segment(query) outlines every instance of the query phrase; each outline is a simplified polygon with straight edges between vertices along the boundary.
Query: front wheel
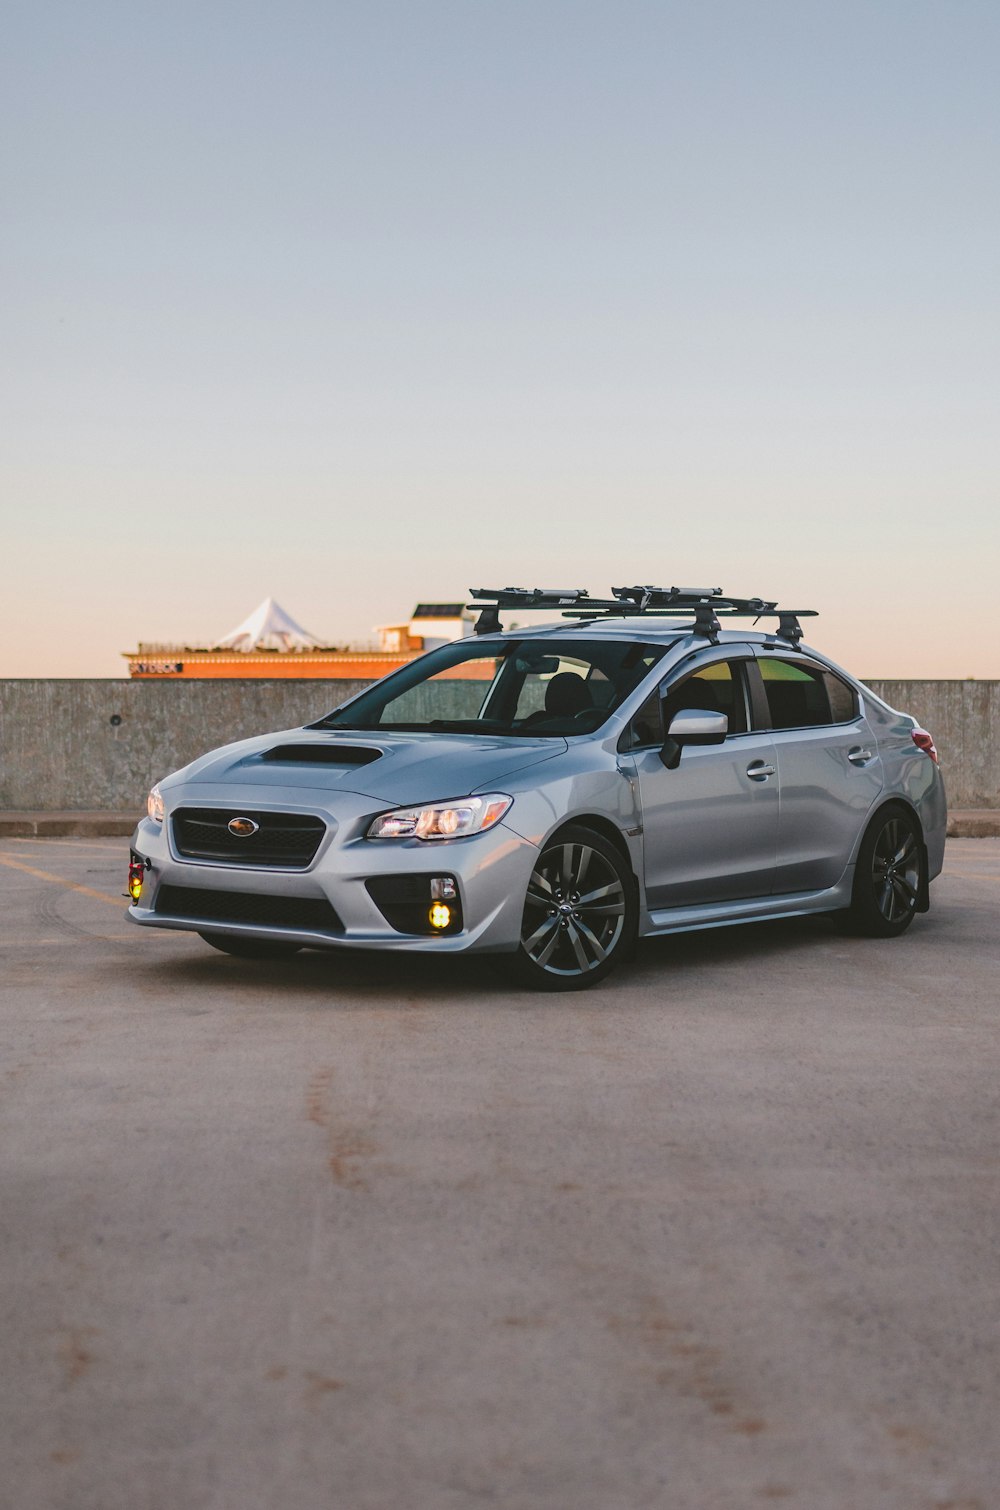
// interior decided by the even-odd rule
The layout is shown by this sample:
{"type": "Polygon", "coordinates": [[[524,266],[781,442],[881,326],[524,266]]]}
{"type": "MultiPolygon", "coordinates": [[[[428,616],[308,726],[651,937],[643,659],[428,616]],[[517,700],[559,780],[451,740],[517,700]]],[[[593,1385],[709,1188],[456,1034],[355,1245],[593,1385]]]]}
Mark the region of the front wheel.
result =
{"type": "Polygon", "coordinates": [[[532,989],[569,990],[585,988],[604,978],[627,955],[636,937],[638,913],[634,879],[624,858],[610,841],[589,829],[574,826],[562,830],[542,849],[528,883],[519,948],[512,961],[515,975],[532,989]]]}
{"type": "Polygon", "coordinates": [[[200,932],[199,936],[213,948],[235,957],[264,960],[285,958],[298,952],[301,946],[277,941],[273,942],[256,940],[212,932],[200,932]]]}
{"type": "Polygon", "coordinates": [[[915,818],[903,807],[891,807],[877,815],[866,832],[858,853],[852,902],[846,918],[854,931],[872,937],[894,937],[905,931],[913,920],[925,881],[925,859],[920,829],[915,818]]]}

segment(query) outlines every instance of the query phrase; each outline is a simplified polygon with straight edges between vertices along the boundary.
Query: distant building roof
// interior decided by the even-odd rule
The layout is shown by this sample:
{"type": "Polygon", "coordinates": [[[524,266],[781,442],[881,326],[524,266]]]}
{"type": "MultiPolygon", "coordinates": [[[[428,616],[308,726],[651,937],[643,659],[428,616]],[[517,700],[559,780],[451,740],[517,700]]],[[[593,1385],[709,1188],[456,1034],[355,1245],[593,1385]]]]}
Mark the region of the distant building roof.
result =
{"type": "Polygon", "coordinates": [[[411,619],[443,619],[462,618],[464,611],[464,603],[417,603],[411,619]]]}

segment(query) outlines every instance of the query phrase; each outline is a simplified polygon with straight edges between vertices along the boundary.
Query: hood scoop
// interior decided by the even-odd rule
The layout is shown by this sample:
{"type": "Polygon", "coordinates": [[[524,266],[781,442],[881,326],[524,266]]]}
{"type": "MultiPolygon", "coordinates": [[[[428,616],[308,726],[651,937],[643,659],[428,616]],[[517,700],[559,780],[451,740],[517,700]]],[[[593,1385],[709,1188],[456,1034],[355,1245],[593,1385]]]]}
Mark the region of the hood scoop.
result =
{"type": "Polygon", "coordinates": [[[345,744],[316,744],[292,743],[277,746],[263,752],[259,757],[263,762],[285,764],[316,764],[354,767],[367,765],[381,758],[383,751],[374,748],[345,744]]]}

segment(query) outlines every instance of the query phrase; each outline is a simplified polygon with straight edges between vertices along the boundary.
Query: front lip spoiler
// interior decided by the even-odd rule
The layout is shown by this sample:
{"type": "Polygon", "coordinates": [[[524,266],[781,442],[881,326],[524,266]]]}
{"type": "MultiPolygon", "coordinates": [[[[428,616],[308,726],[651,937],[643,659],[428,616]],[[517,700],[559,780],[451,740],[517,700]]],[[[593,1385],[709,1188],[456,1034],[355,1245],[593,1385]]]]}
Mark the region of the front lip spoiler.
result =
{"type": "Polygon", "coordinates": [[[134,924],[141,927],[155,927],[198,934],[208,932],[261,941],[295,944],[301,947],[326,950],[351,949],[383,952],[459,953],[469,950],[493,923],[504,906],[501,902],[473,928],[449,935],[421,935],[392,932],[353,932],[349,935],[222,922],[212,919],[180,918],[145,908],[127,907],[125,916],[134,924]]]}
{"type": "Polygon", "coordinates": [[[226,934],[236,937],[254,938],[263,941],[297,943],[304,947],[334,947],[342,941],[341,934],[225,922],[209,918],[179,917],[148,909],[130,907],[125,911],[129,921],[140,926],[149,926],[197,933],[206,932],[226,934]]]}

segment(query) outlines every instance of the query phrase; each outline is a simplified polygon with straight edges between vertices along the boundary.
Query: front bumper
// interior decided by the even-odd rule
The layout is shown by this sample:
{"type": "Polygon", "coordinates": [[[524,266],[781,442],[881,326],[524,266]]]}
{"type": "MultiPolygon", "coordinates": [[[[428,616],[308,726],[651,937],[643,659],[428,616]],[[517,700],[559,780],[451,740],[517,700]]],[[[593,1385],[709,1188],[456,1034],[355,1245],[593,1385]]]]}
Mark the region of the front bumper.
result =
{"type": "MultiPolygon", "coordinates": [[[[268,803],[277,811],[318,813],[327,822],[327,832],[312,862],[304,869],[261,868],[182,858],[171,842],[170,814],[162,825],[143,818],[135,830],[131,847],[147,864],[140,897],[127,910],[128,919],[141,926],[214,933],[265,941],[281,941],[308,947],[347,947],[429,953],[508,952],[518,947],[525,891],[537,854],[536,847],[500,823],[490,831],[464,839],[437,841],[371,841],[362,837],[374,812],[370,800],[339,792],[336,814],[321,803],[268,803]],[[410,874],[451,876],[457,882],[463,923],[459,932],[433,935],[405,934],[392,927],[365,885],[371,879],[410,874]],[[336,914],[335,925],[320,928],[252,923],[219,917],[219,898],[228,892],[251,897],[326,901],[336,914]],[[183,917],[158,904],[163,887],[185,888],[187,900],[183,917]],[[191,915],[191,893],[199,889],[214,894],[202,917],[191,915]]],[[[186,788],[176,805],[218,806],[218,788],[201,796],[186,788]]],[[[241,797],[227,790],[225,805],[236,809],[241,797]]]]}

